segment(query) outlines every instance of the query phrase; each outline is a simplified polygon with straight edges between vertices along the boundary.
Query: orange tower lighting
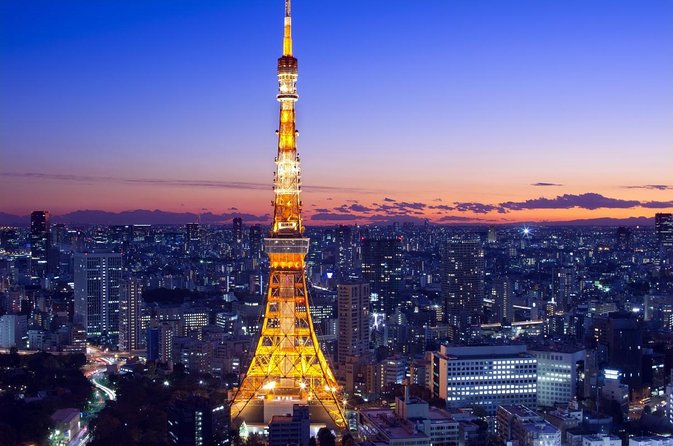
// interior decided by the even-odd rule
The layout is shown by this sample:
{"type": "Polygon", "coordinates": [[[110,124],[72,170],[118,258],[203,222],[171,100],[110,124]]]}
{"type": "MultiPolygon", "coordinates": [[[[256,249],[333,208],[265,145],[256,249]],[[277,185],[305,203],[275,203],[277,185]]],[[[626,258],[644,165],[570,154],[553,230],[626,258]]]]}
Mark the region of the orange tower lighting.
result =
{"type": "Polygon", "coordinates": [[[280,117],[274,186],[274,219],[269,237],[265,239],[265,248],[270,260],[270,275],[264,317],[255,352],[248,369],[234,395],[231,405],[231,418],[234,423],[245,421],[247,425],[267,425],[273,416],[291,413],[293,404],[308,404],[312,423],[323,423],[331,427],[342,429],[346,426],[342,401],[343,394],[320,348],[310,315],[305,273],[305,258],[309,248],[309,239],[303,236],[300,194],[300,168],[296,145],[295,104],[298,98],[296,86],[298,74],[298,63],[292,52],[291,19],[290,0],[285,0],[283,55],[278,60],[278,69],[280,117]]]}

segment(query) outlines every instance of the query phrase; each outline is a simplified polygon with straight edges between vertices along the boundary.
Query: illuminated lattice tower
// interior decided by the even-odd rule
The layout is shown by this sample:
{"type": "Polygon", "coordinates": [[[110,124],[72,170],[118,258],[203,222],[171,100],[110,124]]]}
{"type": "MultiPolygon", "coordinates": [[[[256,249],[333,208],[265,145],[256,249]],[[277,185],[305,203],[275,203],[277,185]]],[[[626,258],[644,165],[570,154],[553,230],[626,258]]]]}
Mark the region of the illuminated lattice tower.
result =
{"type": "Polygon", "coordinates": [[[345,424],[341,390],[320,348],[310,315],[304,263],[309,247],[309,239],[304,237],[300,211],[300,166],[296,148],[295,103],[298,99],[296,87],[298,72],[298,61],[292,54],[290,0],[285,0],[283,55],[278,60],[280,118],[274,187],[274,218],[270,236],[265,239],[265,248],[270,260],[270,275],[264,317],[255,352],[248,369],[234,395],[231,407],[231,418],[234,423],[244,422],[248,425],[265,425],[276,415],[291,413],[293,404],[305,404],[309,406],[312,423],[326,423],[329,427],[344,428],[345,424]]]}

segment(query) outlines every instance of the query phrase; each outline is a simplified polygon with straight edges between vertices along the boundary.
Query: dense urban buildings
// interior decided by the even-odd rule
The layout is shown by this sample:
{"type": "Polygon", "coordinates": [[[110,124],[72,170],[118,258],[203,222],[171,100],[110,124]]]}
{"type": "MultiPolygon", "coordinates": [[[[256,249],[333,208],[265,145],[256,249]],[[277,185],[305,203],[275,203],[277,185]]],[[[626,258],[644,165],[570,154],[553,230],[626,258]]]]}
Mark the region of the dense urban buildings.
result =
{"type": "MultiPolygon", "coordinates": [[[[363,245],[369,237],[352,237],[350,250],[355,257],[347,275],[353,279],[337,281],[325,273],[335,269],[337,255],[308,256],[306,288],[317,341],[344,389],[348,409],[387,410],[382,404],[399,396],[404,383],[410,383],[415,396],[432,404],[427,419],[434,420],[432,406],[449,412],[435,415],[450,427],[451,435],[466,435],[475,445],[495,432],[498,406],[522,405],[546,419],[562,432],[562,441],[610,442],[619,431],[652,416],[665,416],[669,409],[673,347],[673,280],[659,261],[659,239],[653,223],[650,227],[632,228],[628,247],[621,246],[617,227],[535,227],[535,235],[522,242],[518,226],[497,227],[497,241],[488,242],[488,228],[415,225],[350,226],[351,233],[366,233],[377,239],[399,240],[399,303],[391,315],[376,314],[371,282],[364,277],[363,245]],[[445,247],[459,239],[473,240],[471,250],[482,253],[484,295],[480,317],[461,332],[445,320],[442,278],[447,266],[445,247]],[[564,307],[559,276],[563,270],[569,296],[564,307]],[[493,429],[481,430],[471,417],[485,420],[493,429]]],[[[214,376],[226,397],[226,390],[238,386],[253,357],[268,288],[269,258],[263,255],[251,262],[255,244],[266,246],[274,240],[258,238],[270,228],[242,221],[242,241],[238,244],[230,221],[219,225],[178,226],[140,225],[116,226],[50,225],[50,232],[60,260],[54,273],[45,272],[41,287],[34,284],[29,218],[23,228],[2,228],[0,347],[60,352],[84,352],[87,345],[111,349],[120,357],[130,358],[118,368],[141,375],[155,369],[163,374],[180,373],[200,379],[214,376]],[[117,309],[119,333],[97,324],[103,303],[108,316],[117,309]]],[[[308,229],[311,253],[336,253],[341,228],[315,227],[308,229]]],[[[375,430],[378,425],[363,413],[360,420],[375,430]]],[[[275,414],[277,423],[293,412],[291,408],[275,414]]],[[[402,416],[391,411],[383,415],[394,422],[402,416]]],[[[389,442],[403,441],[405,429],[389,442]]],[[[359,425],[350,417],[348,425],[359,425]]]]}
{"type": "MultiPolygon", "coordinates": [[[[279,120],[272,217],[253,216],[231,208],[225,219],[194,214],[179,224],[147,224],[141,214],[126,224],[88,224],[36,209],[18,225],[0,227],[0,444],[68,445],[335,446],[565,446],[670,445],[673,430],[673,219],[669,213],[611,225],[501,224],[442,225],[419,218],[424,203],[400,203],[397,214],[376,224],[304,227],[296,122],[298,62],[293,53],[290,2],[285,0],[283,51],[277,63],[279,120]]],[[[340,210],[341,223],[352,222],[354,202],[340,210]]],[[[475,207],[480,215],[479,203],[436,204],[434,208],[475,207]]],[[[644,209],[666,209],[666,202],[640,202],[644,209]]],[[[508,213],[513,203],[501,203],[497,212],[508,213]]],[[[669,190],[667,185],[648,185],[645,189],[669,190]]]]}

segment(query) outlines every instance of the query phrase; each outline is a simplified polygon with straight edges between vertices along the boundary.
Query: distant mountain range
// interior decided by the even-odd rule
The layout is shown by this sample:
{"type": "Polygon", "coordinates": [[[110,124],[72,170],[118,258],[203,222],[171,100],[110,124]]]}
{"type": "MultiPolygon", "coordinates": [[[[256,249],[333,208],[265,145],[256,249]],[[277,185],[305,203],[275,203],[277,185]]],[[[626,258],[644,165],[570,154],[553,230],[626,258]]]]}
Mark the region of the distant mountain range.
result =
{"type": "MultiPolygon", "coordinates": [[[[208,213],[198,214],[187,212],[182,213],[152,210],[135,210],[119,212],[113,212],[97,210],[80,210],[61,215],[52,216],[52,223],[83,224],[118,225],[129,224],[185,224],[199,221],[206,224],[226,224],[231,222],[233,218],[240,217],[246,222],[259,223],[270,223],[270,215],[256,215],[236,212],[219,214],[208,213]]],[[[654,226],[654,218],[650,218],[641,216],[622,219],[608,217],[566,221],[552,221],[530,222],[534,224],[548,226],[654,226]]],[[[19,216],[0,212],[0,225],[11,226],[29,226],[30,216],[19,216]]],[[[471,224],[463,221],[456,221],[451,224],[483,226],[490,223],[484,222],[471,224]]],[[[328,224],[337,222],[321,221],[320,224],[328,224]]],[[[395,221],[395,217],[391,216],[390,222],[395,221]]],[[[419,219],[419,224],[424,220],[419,219]]]]}
{"type": "MultiPolygon", "coordinates": [[[[61,215],[52,216],[52,223],[83,224],[118,225],[133,224],[183,224],[197,222],[211,224],[230,223],[233,218],[239,217],[248,222],[264,223],[269,221],[269,215],[258,216],[245,213],[231,213],[217,214],[209,213],[198,214],[187,212],[183,213],[155,210],[151,211],[139,209],[130,211],[114,212],[95,210],[80,210],[61,215]]],[[[30,216],[19,216],[0,212],[0,225],[10,225],[27,226],[30,221],[30,216]]]]}

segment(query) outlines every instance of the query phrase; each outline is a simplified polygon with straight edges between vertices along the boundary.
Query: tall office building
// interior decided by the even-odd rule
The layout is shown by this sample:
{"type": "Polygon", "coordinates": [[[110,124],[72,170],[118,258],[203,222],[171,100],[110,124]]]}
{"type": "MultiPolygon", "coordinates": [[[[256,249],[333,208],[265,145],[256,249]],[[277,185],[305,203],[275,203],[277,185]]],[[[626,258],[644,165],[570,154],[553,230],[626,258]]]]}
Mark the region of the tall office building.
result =
{"type": "Polygon", "coordinates": [[[242,219],[237,217],[233,219],[233,238],[235,243],[240,244],[243,242],[243,224],[242,219]]]}
{"type": "Polygon", "coordinates": [[[370,286],[367,282],[346,282],[337,285],[338,346],[337,353],[337,359],[340,364],[350,357],[360,357],[366,353],[369,347],[369,308],[370,286]]]}
{"type": "Polygon", "coordinates": [[[553,274],[552,287],[553,285],[553,296],[559,308],[563,310],[567,310],[573,304],[579,293],[579,284],[577,278],[577,271],[574,266],[571,266],[554,269],[553,274]]]}
{"type": "Polygon", "coordinates": [[[657,213],[655,216],[655,230],[657,237],[659,248],[659,261],[663,270],[671,270],[673,267],[673,214],[669,213],[657,213]]]}
{"type": "Polygon", "coordinates": [[[200,225],[197,223],[190,223],[186,224],[186,238],[188,242],[192,242],[201,240],[200,239],[201,232],[200,225]]]}
{"type": "Polygon", "coordinates": [[[390,239],[365,239],[362,244],[362,277],[370,283],[372,311],[379,314],[392,315],[399,304],[402,282],[402,262],[401,241],[397,238],[390,239]]]}
{"type": "Polygon", "coordinates": [[[479,323],[479,318],[482,312],[484,292],[484,253],[479,239],[461,239],[449,241],[443,251],[441,269],[441,289],[445,304],[445,317],[449,323],[462,329],[472,324],[479,323]]]}
{"type": "Polygon", "coordinates": [[[495,415],[497,406],[507,404],[522,404],[532,407],[536,405],[537,359],[528,352],[525,345],[509,345],[462,347],[449,347],[441,344],[439,351],[432,353],[432,370],[429,374],[428,387],[434,397],[445,399],[448,407],[458,408],[482,406],[487,415],[495,415]]]}
{"type": "Polygon", "coordinates": [[[632,313],[624,312],[614,312],[609,314],[606,333],[608,352],[608,359],[610,367],[619,370],[622,374],[622,383],[629,385],[630,388],[639,388],[642,383],[642,358],[643,332],[639,321],[632,313]]]}
{"type": "Polygon", "coordinates": [[[47,274],[48,269],[47,265],[48,261],[48,256],[50,248],[50,234],[49,230],[50,222],[50,215],[48,211],[35,211],[31,212],[30,231],[31,265],[33,277],[42,277],[47,274]]]}
{"type": "Polygon", "coordinates": [[[74,257],[74,280],[75,284],[74,299],[75,322],[85,325],[88,338],[108,335],[117,336],[119,329],[119,304],[122,267],[122,256],[118,253],[77,253],[74,257]]]}
{"type": "Polygon", "coordinates": [[[261,259],[263,251],[263,236],[262,229],[260,225],[254,225],[249,228],[249,237],[250,253],[250,257],[257,260],[261,259]]]}
{"type": "Polygon", "coordinates": [[[140,348],[140,309],[142,300],[143,284],[141,280],[135,278],[131,278],[122,282],[120,291],[119,314],[119,349],[123,351],[132,351],[140,348]]]}
{"type": "Polygon", "coordinates": [[[353,232],[351,226],[339,225],[335,231],[335,273],[337,281],[343,281],[348,279],[349,273],[354,267],[355,254],[353,240],[353,232]]]}
{"type": "Polygon", "coordinates": [[[201,229],[199,223],[188,223],[185,227],[185,233],[184,248],[186,253],[194,253],[199,247],[201,240],[201,229]]]}
{"type": "Polygon", "coordinates": [[[497,242],[497,230],[495,226],[489,226],[487,236],[487,240],[489,244],[493,244],[497,242]]]}
{"type": "Polygon", "coordinates": [[[673,247],[673,214],[669,213],[656,213],[655,216],[655,230],[659,244],[666,247],[673,247]]]}
{"type": "Polygon", "coordinates": [[[514,322],[513,301],[512,284],[510,279],[506,276],[493,278],[492,285],[492,297],[494,301],[494,310],[497,322],[501,322],[504,320],[508,322],[514,322]]]}

